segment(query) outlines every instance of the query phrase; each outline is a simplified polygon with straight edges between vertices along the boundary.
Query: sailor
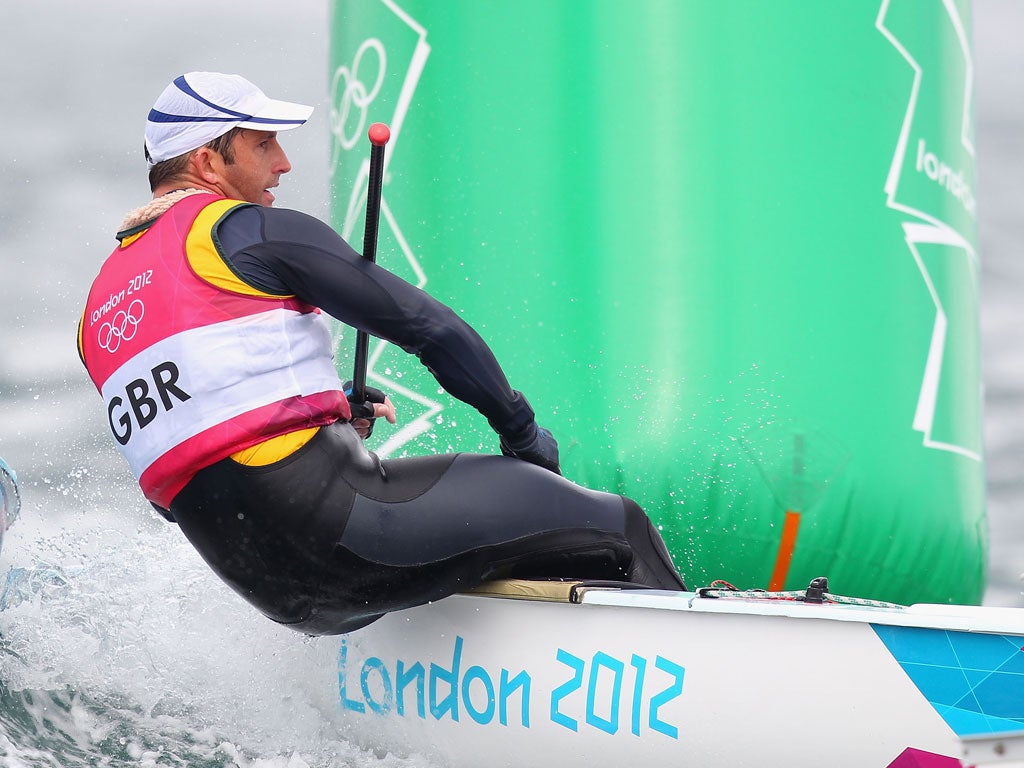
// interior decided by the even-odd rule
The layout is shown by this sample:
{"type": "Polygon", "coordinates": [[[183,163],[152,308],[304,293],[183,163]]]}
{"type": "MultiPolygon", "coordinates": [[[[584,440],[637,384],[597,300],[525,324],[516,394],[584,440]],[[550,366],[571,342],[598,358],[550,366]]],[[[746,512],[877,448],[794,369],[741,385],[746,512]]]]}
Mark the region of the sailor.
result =
{"type": "Polygon", "coordinates": [[[328,224],[297,211],[273,208],[273,190],[291,167],[277,135],[305,123],[313,108],[273,99],[241,76],[192,71],[175,79],[159,96],[148,116],[144,140],[153,200],[127,214],[116,235],[118,242],[90,289],[79,330],[79,353],[106,406],[111,432],[150,502],[179,528],[213,570],[231,587],[271,619],[308,634],[339,634],[362,627],[386,613],[426,603],[500,577],[612,579],[674,590],[685,588],[658,533],[635,501],[584,488],[560,476],[558,446],[522,393],[513,389],[485,341],[451,309],[355,252],[328,224]],[[321,311],[417,356],[449,394],[477,408],[497,434],[501,455],[453,454],[382,460],[364,446],[377,418],[396,423],[391,398],[369,387],[365,402],[350,403],[335,368],[329,331],[321,311]]]}

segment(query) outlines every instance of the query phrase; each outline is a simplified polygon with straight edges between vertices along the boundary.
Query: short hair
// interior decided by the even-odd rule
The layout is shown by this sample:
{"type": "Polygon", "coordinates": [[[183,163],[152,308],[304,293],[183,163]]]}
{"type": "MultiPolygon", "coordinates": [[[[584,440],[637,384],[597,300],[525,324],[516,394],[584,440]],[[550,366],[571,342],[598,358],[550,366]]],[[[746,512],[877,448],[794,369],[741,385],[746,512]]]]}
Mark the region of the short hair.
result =
{"type": "MultiPolygon", "coordinates": [[[[160,186],[184,173],[191,155],[195,150],[186,153],[155,164],[149,170],[149,183],[152,192],[160,186]]],[[[243,129],[239,127],[235,127],[219,137],[209,142],[203,146],[211,149],[221,155],[227,165],[233,164],[235,160],[232,144],[233,140],[243,129]]],[[[144,148],[147,158],[149,158],[148,151],[144,148]]]]}

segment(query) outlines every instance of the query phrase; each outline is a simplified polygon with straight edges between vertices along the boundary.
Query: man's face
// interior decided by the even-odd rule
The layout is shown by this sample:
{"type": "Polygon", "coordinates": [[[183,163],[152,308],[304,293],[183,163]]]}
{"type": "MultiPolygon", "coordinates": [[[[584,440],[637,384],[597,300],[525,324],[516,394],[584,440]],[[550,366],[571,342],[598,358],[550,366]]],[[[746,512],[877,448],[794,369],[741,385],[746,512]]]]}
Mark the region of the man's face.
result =
{"type": "Polygon", "coordinates": [[[275,198],[269,189],[278,185],[280,176],[291,169],[287,156],[277,140],[277,132],[243,129],[232,142],[233,163],[224,163],[222,156],[216,155],[218,172],[222,178],[222,190],[227,197],[271,207],[275,198]]]}

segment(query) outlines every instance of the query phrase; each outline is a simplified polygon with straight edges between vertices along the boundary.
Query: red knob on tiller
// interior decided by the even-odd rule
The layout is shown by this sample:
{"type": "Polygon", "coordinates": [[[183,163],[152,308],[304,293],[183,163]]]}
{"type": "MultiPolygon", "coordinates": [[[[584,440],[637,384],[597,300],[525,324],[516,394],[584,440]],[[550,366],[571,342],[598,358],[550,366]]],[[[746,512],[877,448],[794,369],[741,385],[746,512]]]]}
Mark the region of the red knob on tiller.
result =
{"type": "Polygon", "coordinates": [[[368,135],[369,139],[374,146],[383,146],[390,140],[390,129],[385,123],[373,123],[368,130],[368,135]]]}

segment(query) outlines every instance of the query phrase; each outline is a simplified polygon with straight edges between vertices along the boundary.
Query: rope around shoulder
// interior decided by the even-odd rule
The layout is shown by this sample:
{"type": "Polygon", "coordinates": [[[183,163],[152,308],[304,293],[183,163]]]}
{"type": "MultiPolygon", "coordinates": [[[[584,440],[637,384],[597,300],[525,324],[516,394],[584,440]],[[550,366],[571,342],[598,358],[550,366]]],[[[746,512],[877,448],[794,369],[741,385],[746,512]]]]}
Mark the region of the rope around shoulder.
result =
{"type": "Polygon", "coordinates": [[[155,219],[180,200],[194,194],[213,194],[210,190],[195,188],[182,188],[166,193],[127,213],[122,220],[116,231],[121,232],[125,231],[155,219]]]}

